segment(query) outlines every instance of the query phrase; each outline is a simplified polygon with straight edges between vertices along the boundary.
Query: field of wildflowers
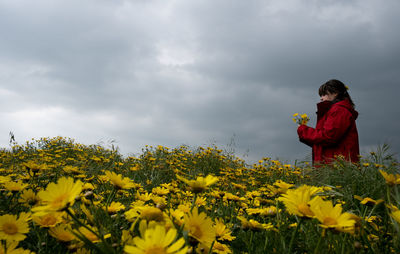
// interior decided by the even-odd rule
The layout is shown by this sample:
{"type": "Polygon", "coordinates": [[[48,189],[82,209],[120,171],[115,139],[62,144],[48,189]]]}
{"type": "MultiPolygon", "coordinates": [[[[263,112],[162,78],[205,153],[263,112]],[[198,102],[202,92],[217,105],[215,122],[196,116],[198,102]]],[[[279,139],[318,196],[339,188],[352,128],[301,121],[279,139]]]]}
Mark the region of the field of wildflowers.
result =
{"type": "Polygon", "coordinates": [[[23,145],[0,149],[0,253],[221,253],[396,253],[400,252],[399,165],[383,148],[373,152],[358,165],[349,164],[339,158],[333,165],[314,168],[306,163],[291,166],[269,158],[262,158],[258,163],[250,165],[232,154],[214,147],[200,147],[192,149],[186,146],[175,148],[145,146],[139,156],[124,157],[115,150],[96,145],[86,146],[67,138],[55,137],[29,141],[23,145]]]}

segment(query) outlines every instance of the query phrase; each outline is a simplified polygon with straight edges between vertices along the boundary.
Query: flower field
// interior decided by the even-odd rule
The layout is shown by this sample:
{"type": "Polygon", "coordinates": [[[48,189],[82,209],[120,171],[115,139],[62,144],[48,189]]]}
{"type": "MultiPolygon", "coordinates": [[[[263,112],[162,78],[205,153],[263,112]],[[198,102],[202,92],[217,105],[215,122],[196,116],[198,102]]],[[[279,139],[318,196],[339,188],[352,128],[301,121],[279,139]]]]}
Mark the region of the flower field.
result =
{"type": "Polygon", "coordinates": [[[203,147],[191,148],[184,146],[173,148],[146,146],[138,156],[123,157],[116,149],[107,149],[98,145],[81,145],[71,139],[56,137],[29,141],[23,145],[0,149],[0,253],[195,253],[400,253],[400,197],[398,187],[400,183],[399,164],[387,152],[386,147],[381,148],[362,159],[358,166],[339,159],[334,164],[315,168],[305,163],[291,165],[268,158],[261,158],[258,163],[250,165],[230,153],[214,147],[203,147]]]}

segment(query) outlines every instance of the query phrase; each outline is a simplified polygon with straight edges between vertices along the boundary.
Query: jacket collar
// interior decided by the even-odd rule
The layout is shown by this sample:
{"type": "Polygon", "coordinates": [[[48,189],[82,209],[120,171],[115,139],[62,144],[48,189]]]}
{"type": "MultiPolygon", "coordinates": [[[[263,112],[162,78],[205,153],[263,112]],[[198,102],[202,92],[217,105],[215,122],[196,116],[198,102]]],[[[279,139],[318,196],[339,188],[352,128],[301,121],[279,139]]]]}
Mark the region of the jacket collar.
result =
{"type": "Polygon", "coordinates": [[[325,113],[329,111],[330,108],[334,105],[343,107],[350,111],[355,119],[357,119],[358,115],[358,113],[353,107],[350,103],[348,99],[345,99],[337,102],[333,101],[334,102],[328,101],[321,102],[317,104],[317,116],[318,118],[322,117],[325,113]]]}
{"type": "Polygon", "coordinates": [[[323,116],[326,112],[328,112],[331,107],[332,107],[333,103],[330,101],[325,101],[317,103],[317,113],[316,111],[318,119],[323,116]]]}

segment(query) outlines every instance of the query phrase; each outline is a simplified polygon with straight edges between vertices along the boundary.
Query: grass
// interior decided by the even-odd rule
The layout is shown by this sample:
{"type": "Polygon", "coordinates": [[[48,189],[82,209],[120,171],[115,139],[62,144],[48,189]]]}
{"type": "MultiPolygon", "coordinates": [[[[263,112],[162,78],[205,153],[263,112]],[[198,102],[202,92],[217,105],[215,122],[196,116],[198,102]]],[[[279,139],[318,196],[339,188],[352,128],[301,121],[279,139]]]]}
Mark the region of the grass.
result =
{"type": "MultiPolygon", "coordinates": [[[[69,138],[55,137],[29,141],[23,145],[14,144],[10,149],[0,149],[0,253],[12,253],[12,248],[39,253],[124,253],[125,246],[136,246],[138,241],[132,238],[144,238],[143,220],[147,223],[148,230],[152,230],[154,224],[162,225],[167,230],[176,229],[176,236],[173,241],[182,238],[187,249],[181,249],[186,253],[322,253],[396,253],[400,251],[399,226],[395,216],[400,199],[398,184],[387,184],[380,170],[400,178],[398,162],[390,154],[387,146],[380,147],[356,165],[339,159],[331,165],[315,168],[305,163],[286,165],[279,161],[263,157],[258,163],[250,165],[230,152],[223,151],[217,147],[200,147],[191,149],[185,145],[175,148],[145,146],[139,156],[124,157],[115,149],[107,149],[99,145],[82,145],[69,138]],[[344,212],[352,214],[356,223],[352,233],[342,232],[336,228],[323,228],[316,217],[306,217],[293,214],[280,198],[290,190],[294,190],[303,185],[319,187],[323,190],[314,195],[341,206],[344,212]],[[72,177],[75,183],[82,181],[83,188],[70,203],[59,210],[62,220],[34,221],[36,207],[44,204],[34,196],[64,177],[72,177]],[[187,227],[189,223],[187,216],[192,213],[195,206],[205,215],[205,220],[198,230],[217,232],[211,243],[195,236],[193,229],[187,227]],[[6,229],[5,215],[21,215],[29,213],[27,233],[18,227],[17,233],[6,229]],[[176,174],[195,183],[195,178],[213,175],[219,179],[214,183],[203,183],[202,190],[198,193],[186,183],[177,179],[176,174]],[[69,242],[53,236],[51,231],[63,225],[68,226],[75,237],[69,242]],[[126,189],[119,187],[111,179],[106,177],[106,172],[114,172],[135,185],[126,189]],[[120,202],[121,207],[112,211],[104,210],[112,206],[112,202],[120,202]],[[146,212],[149,207],[158,209],[162,217],[146,212]],[[24,240],[10,241],[18,232],[25,236],[24,240]],[[273,207],[275,211],[264,215],[260,210],[273,207]],[[93,235],[83,234],[82,227],[87,228],[93,235]],[[212,221],[212,227],[206,228],[206,220],[212,221]],[[13,188],[7,182],[19,182],[13,188]],[[28,191],[34,193],[30,199],[27,195],[28,191]]],[[[164,253],[179,253],[163,249],[164,253]]]]}

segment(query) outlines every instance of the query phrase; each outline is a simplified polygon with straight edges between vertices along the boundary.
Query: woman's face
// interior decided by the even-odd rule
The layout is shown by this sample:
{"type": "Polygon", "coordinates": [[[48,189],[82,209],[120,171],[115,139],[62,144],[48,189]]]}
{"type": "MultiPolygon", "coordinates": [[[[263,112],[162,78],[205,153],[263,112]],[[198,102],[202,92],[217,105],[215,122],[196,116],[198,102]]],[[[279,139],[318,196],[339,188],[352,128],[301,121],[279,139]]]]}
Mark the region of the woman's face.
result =
{"type": "Polygon", "coordinates": [[[336,98],[337,94],[337,93],[332,94],[330,93],[325,94],[327,95],[322,95],[320,98],[321,102],[328,101],[332,101],[336,98]]]}

